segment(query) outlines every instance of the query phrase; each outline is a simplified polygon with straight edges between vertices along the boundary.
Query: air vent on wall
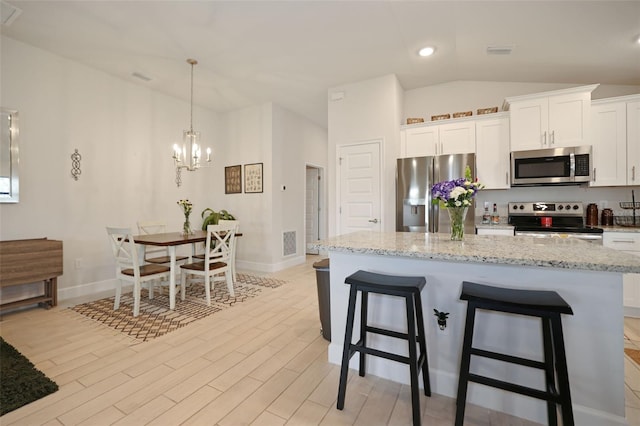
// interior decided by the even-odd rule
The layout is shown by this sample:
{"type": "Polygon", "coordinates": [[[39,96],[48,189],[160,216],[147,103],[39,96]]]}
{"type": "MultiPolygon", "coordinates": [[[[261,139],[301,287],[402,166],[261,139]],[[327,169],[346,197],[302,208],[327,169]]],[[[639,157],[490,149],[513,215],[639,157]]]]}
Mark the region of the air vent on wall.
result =
{"type": "Polygon", "coordinates": [[[287,231],[283,233],[283,256],[293,255],[297,253],[296,242],[296,231],[287,231]]]}
{"type": "Polygon", "coordinates": [[[500,46],[488,46],[486,50],[487,54],[490,55],[509,55],[512,53],[514,46],[504,45],[500,46]]]}
{"type": "Polygon", "coordinates": [[[0,1],[0,23],[5,26],[9,26],[22,14],[22,10],[18,8],[3,1],[0,1]]]}

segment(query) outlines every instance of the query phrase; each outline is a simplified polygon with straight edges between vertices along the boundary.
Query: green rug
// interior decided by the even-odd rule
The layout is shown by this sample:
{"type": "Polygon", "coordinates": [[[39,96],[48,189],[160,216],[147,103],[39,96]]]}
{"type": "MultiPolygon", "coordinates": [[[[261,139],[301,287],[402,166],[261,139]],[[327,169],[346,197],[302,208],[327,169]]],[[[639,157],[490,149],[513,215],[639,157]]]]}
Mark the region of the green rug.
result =
{"type": "Polygon", "coordinates": [[[36,369],[32,363],[12,346],[6,342],[0,336],[0,415],[3,415],[52,393],[58,390],[58,385],[47,377],[40,371],[36,369]]]}

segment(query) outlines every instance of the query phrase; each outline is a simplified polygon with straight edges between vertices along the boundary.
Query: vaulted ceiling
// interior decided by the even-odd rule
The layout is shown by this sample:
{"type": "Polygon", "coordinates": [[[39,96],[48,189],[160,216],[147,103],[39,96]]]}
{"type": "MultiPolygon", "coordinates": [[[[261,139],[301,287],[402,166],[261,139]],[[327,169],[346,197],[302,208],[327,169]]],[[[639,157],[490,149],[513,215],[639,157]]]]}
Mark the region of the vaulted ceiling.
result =
{"type": "Polygon", "coordinates": [[[188,101],[190,71],[186,58],[195,58],[199,62],[194,71],[194,103],[223,113],[263,102],[273,101],[324,126],[327,120],[327,88],[394,73],[405,90],[457,80],[640,85],[640,1],[268,1],[170,1],[66,1],[2,0],[4,14],[10,4],[22,11],[9,25],[1,25],[2,34],[124,79],[188,101]],[[512,47],[511,55],[487,55],[488,46],[512,47]],[[426,45],[436,46],[436,54],[427,58],[417,57],[417,50],[426,45]],[[134,77],[134,73],[147,77],[149,81],[134,77]]]}

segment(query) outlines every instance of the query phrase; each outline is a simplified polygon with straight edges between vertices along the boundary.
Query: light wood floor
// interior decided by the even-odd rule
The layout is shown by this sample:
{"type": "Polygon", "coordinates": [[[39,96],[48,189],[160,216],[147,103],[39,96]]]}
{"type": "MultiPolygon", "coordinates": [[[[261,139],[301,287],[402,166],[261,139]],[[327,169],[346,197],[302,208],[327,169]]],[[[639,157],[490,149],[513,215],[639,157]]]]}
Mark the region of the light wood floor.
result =
{"type": "MultiPolygon", "coordinates": [[[[149,342],[139,343],[64,308],[83,301],[70,301],[50,311],[37,308],[5,315],[0,323],[0,334],[61,387],[58,392],[0,417],[1,425],[269,425],[411,425],[411,406],[409,388],[371,375],[362,378],[355,374],[350,375],[345,410],[335,409],[339,367],[326,362],[328,342],[321,337],[319,326],[315,272],[311,265],[318,257],[310,256],[305,264],[272,275],[290,283],[277,289],[266,289],[260,296],[149,342]]],[[[455,404],[454,399],[434,394],[431,398],[421,396],[423,425],[452,425],[455,404]]],[[[624,359],[627,372],[627,413],[630,425],[640,425],[640,368],[628,359],[624,359]]],[[[528,425],[532,423],[468,404],[466,423],[470,425],[528,425]]],[[[625,321],[626,344],[640,348],[640,320],[625,321]]]]}

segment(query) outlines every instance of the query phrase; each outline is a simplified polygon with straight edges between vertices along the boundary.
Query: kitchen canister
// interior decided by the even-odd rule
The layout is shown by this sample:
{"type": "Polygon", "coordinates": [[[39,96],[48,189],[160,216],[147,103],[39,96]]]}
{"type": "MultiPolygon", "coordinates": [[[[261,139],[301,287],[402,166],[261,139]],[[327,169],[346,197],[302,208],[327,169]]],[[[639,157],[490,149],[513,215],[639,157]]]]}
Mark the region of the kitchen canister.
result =
{"type": "Polygon", "coordinates": [[[595,203],[591,203],[587,205],[586,216],[586,225],[589,226],[597,226],[598,224],[598,208],[596,204],[595,203]]]}
{"type": "Polygon", "coordinates": [[[601,217],[601,225],[606,226],[613,226],[614,219],[614,215],[612,209],[608,208],[604,208],[602,212],[601,217]]]}

